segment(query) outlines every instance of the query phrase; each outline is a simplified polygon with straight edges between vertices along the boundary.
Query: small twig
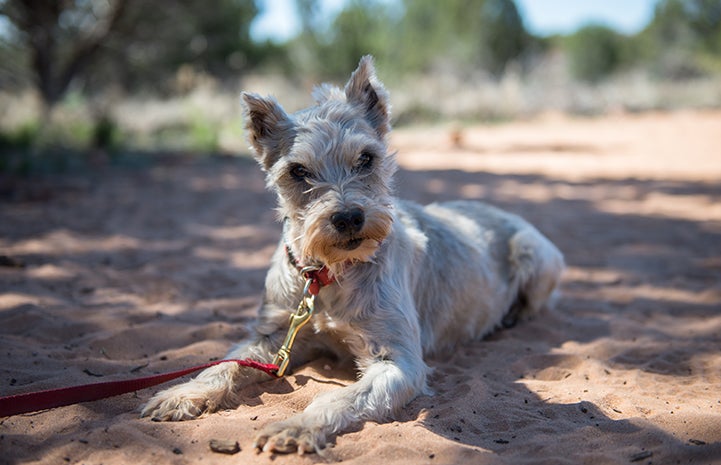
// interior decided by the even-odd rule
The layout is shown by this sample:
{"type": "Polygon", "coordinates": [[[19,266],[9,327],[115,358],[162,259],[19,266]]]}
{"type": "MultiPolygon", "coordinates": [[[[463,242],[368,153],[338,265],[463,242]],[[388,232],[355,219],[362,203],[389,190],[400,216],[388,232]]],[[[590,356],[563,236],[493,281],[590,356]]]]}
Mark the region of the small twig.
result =
{"type": "Polygon", "coordinates": [[[141,370],[149,365],[149,362],[142,365],[137,366],[135,367],[130,370],[131,373],[135,373],[141,370]]]}
{"type": "Polygon", "coordinates": [[[630,458],[630,462],[637,462],[650,457],[654,454],[650,451],[643,451],[638,453],[631,456],[630,458]]]}

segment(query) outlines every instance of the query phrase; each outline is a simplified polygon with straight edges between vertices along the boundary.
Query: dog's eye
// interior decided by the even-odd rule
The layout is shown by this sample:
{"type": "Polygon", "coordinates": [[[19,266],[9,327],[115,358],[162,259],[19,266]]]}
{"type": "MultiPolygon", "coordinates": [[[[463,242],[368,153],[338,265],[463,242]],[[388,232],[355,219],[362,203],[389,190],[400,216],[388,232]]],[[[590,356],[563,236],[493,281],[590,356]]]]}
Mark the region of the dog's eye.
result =
{"type": "Polygon", "coordinates": [[[356,164],[355,169],[358,172],[366,172],[370,170],[373,166],[375,155],[371,152],[367,151],[363,151],[360,155],[356,164]]]}
{"type": "Polygon", "coordinates": [[[299,164],[295,164],[290,168],[289,172],[292,178],[297,181],[303,181],[310,176],[309,172],[306,168],[299,164]]]}

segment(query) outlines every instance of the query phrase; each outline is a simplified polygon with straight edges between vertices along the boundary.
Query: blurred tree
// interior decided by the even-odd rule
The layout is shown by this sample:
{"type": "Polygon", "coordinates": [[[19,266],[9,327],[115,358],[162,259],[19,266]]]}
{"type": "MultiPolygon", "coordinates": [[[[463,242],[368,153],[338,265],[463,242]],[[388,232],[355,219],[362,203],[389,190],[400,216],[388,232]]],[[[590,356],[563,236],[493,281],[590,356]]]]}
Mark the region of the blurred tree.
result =
{"type": "Polygon", "coordinates": [[[358,64],[359,58],[366,54],[372,54],[380,61],[384,61],[386,53],[392,45],[393,41],[392,32],[395,26],[385,4],[379,1],[351,0],[347,5],[336,17],[331,25],[330,29],[319,45],[320,63],[325,74],[336,77],[343,77],[358,64]]]}
{"type": "Polygon", "coordinates": [[[647,28],[639,34],[638,40],[644,44],[645,51],[643,58],[650,63],[653,69],[662,76],[679,79],[697,76],[707,71],[721,69],[721,0],[662,0],[656,7],[653,19],[647,28]]]}
{"type": "Polygon", "coordinates": [[[721,54],[721,0],[691,0],[684,3],[689,20],[703,48],[706,52],[718,55],[721,54]]]}
{"type": "Polygon", "coordinates": [[[695,47],[711,52],[721,52],[721,0],[663,0],[657,5],[654,16],[649,28],[660,42],[666,45],[676,44],[680,43],[689,47],[693,42],[695,47]]]}
{"type": "Polygon", "coordinates": [[[569,56],[571,70],[574,76],[580,79],[591,82],[597,82],[607,77],[619,69],[622,62],[622,46],[623,38],[613,30],[605,26],[599,25],[589,25],[580,29],[575,33],[567,37],[564,42],[569,56]]]}
{"type": "Polygon", "coordinates": [[[215,0],[210,8],[204,0],[179,0],[159,2],[151,0],[129,0],[133,3],[117,32],[106,43],[106,62],[96,64],[93,75],[88,77],[88,84],[96,88],[108,81],[117,80],[127,89],[135,90],[149,88],[155,91],[166,91],[168,82],[183,65],[188,65],[194,70],[223,78],[240,73],[262,61],[266,50],[271,44],[255,44],[250,37],[249,28],[258,11],[253,0],[215,0]]]}
{"type": "Polygon", "coordinates": [[[397,30],[396,44],[390,46],[399,48],[400,52],[397,64],[409,70],[423,70],[438,60],[449,61],[458,61],[463,53],[461,49],[460,37],[463,33],[457,29],[467,16],[457,14],[465,7],[466,0],[447,0],[447,2],[439,2],[435,0],[403,0],[403,6],[405,11],[400,26],[397,30]]]}
{"type": "Polygon", "coordinates": [[[349,0],[335,17],[326,22],[320,21],[321,17],[318,0],[295,0],[303,28],[300,36],[290,45],[297,69],[301,69],[308,75],[323,79],[328,78],[337,79],[346,77],[348,72],[357,66],[359,58],[366,54],[373,54],[378,62],[382,62],[392,46],[397,21],[388,2],[381,0],[349,0]]]}
{"type": "Polygon", "coordinates": [[[150,0],[113,0],[99,1],[77,0],[48,1],[42,0],[2,0],[0,4],[0,17],[5,17],[13,27],[7,38],[31,57],[29,62],[36,86],[46,105],[53,106],[73,84],[92,91],[116,84],[131,90],[146,88],[166,91],[168,82],[182,65],[189,64],[195,69],[222,77],[242,71],[261,62],[266,56],[280,53],[272,44],[255,44],[250,38],[249,25],[258,12],[254,0],[216,0],[211,7],[203,0],[169,0],[162,2],[150,0]]]}
{"type": "Polygon", "coordinates": [[[432,0],[404,0],[405,14],[399,29],[400,35],[398,42],[404,46],[405,61],[411,68],[423,68],[439,60],[450,63],[459,68],[480,67],[497,77],[501,75],[510,62],[522,60],[532,43],[532,37],[527,33],[520,15],[513,0],[447,0],[443,2],[432,0]]]}
{"type": "Polygon", "coordinates": [[[297,37],[286,44],[288,54],[288,58],[297,73],[290,73],[290,78],[294,78],[298,74],[302,74],[306,76],[315,76],[314,70],[317,68],[318,56],[317,51],[321,42],[321,38],[323,31],[327,28],[318,20],[321,17],[319,0],[295,0],[296,13],[298,14],[301,24],[301,32],[297,37]]]}
{"type": "Polygon", "coordinates": [[[28,48],[31,66],[36,80],[35,84],[45,104],[51,106],[58,101],[65,92],[73,79],[83,70],[98,52],[102,44],[115,29],[126,10],[127,2],[123,0],[116,0],[112,3],[84,2],[76,6],[73,2],[32,0],[6,0],[0,6],[0,14],[6,17],[15,27],[18,32],[17,36],[28,48]]]}
{"type": "Polygon", "coordinates": [[[497,77],[503,74],[507,65],[511,62],[520,60],[531,44],[531,38],[524,27],[522,19],[513,0],[485,0],[480,12],[480,23],[478,29],[480,44],[481,65],[497,77]]]}
{"type": "Polygon", "coordinates": [[[305,71],[335,78],[343,76],[356,65],[360,55],[372,53],[388,74],[404,74],[414,71],[424,71],[433,66],[448,66],[457,70],[484,69],[495,76],[500,76],[510,61],[521,61],[534,40],[526,31],[513,0],[404,0],[396,3],[385,0],[349,0],[335,18],[325,24],[321,19],[318,0],[295,0],[303,25],[303,31],[292,47],[300,68],[306,67],[305,71]]]}
{"type": "MultiPolygon", "coordinates": [[[[4,16],[0,15],[0,89],[16,89],[25,86],[33,78],[28,72],[30,68],[29,59],[30,58],[17,39],[17,31],[9,21],[4,16]]],[[[3,6],[0,0],[0,12],[3,6]]]]}

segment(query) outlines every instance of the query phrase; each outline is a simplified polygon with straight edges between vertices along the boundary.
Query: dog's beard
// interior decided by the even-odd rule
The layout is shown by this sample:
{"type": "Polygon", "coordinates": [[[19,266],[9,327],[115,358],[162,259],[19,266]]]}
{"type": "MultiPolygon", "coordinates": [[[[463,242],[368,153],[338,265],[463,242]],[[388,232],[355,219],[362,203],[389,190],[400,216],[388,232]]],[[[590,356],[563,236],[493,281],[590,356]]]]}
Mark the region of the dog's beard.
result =
{"type": "Polygon", "coordinates": [[[393,220],[393,216],[388,208],[365,208],[365,222],[361,231],[354,235],[338,234],[326,215],[305,219],[300,239],[300,248],[304,263],[321,263],[329,269],[333,275],[339,276],[350,265],[357,262],[368,262],[372,261],[380,245],[390,232],[393,220]]]}

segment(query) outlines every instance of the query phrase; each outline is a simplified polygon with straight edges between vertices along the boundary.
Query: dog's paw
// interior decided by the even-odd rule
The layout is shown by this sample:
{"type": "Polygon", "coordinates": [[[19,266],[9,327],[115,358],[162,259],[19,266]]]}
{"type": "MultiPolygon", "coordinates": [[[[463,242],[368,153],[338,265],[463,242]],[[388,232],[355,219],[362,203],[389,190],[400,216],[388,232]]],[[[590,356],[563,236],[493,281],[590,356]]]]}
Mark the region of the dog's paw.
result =
{"type": "Polygon", "coordinates": [[[289,420],[269,425],[262,429],[256,438],[254,444],[255,447],[265,452],[288,453],[296,452],[301,455],[308,453],[322,453],[326,444],[326,437],[321,428],[305,425],[302,416],[298,416],[289,420]]]}
{"type": "Polygon", "coordinates": [[[183,392],[182,385],[161,392],[155,395],[143,408],[141,412],[141,417],[149,417],[154,421],[178,421],[194,419],[205,413],[213,410],[209,404],[207,397],[200,395],[196,392],[183,392]]]}

